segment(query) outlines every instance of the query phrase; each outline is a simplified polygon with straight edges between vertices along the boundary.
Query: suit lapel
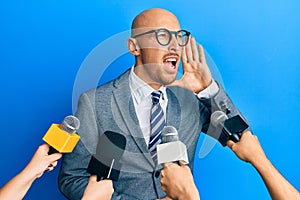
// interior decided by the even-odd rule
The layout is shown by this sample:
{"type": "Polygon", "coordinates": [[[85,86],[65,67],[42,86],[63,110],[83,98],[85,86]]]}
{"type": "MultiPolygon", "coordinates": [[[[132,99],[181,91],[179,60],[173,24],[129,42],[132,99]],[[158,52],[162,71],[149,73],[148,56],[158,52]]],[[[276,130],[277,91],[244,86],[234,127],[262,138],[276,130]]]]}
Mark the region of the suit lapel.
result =
{"type": "Polygon", "coordinates": [[[119,111],[125,124],[126,128],[140,150],[144,155],[151,165],[154,167],[155,165],[152,159],[144,138],[138,121],[133,102],[132,96],[130,91],[129,82],[129,76],[130,70],[127,71],[127,72],[118,79],[116,80],[114,86],[116,87],[113,91],[113,96],[116,103],[119,111]]]}
{"type": "Polygon", "coordinates": [[[180,105],[178,100],[176,96],[169,87],[166,91],[167,92],[168,100],[168,102],[166,114],[167,114],[166,119],[166,125],[168,126],[172,126],[176,128],[176,130],[179,130],[180,125],[181,111],[180,105]]]}

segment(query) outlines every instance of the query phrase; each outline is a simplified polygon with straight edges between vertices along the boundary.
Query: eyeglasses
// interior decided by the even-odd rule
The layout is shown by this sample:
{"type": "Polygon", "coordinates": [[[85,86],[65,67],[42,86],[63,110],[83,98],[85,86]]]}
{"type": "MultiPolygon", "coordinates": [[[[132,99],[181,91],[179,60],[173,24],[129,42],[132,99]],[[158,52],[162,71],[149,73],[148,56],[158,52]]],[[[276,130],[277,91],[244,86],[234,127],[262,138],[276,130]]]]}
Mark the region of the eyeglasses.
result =
{"type": "Polygon", "coordinates": [[[149,34],[155,32],[156,37],[157,41],[160,45],[165,46],[169,44],[172,38],[172,34],[174,34],[179,46],[184,46],[188,43],[189,37],[191,33],[190,32],[185,30],[173,31],[168,31],[170,30],[163,28],[159,28],[161,29],[152,30],[133,36],[134,39],[143,35],[149,34]]]}

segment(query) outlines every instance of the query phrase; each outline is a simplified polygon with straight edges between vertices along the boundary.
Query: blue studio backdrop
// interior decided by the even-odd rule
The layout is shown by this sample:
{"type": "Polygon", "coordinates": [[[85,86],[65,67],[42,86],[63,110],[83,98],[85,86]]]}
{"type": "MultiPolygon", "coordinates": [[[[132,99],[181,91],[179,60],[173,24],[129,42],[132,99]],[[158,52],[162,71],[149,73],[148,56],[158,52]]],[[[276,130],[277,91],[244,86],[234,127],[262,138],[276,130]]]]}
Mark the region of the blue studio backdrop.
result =
{"type": "MultiPolygon", "coordinates": [[[[64,117],[75,112],[78,94],[97,84],[103,83],[117,76],[132,65],[134,60],[126,51],[126,37],[130,28],[131,22],[135,15],[145,9],[156,7],[168,9],[176,14],[180,21],[182,28],[189,30],[203,46],[217,68],[218,79],[222,79],[226,91],[250,122],[254,133],[258,136],[263,147],[270,160],[279,170],[298,190],[300,189],[299,158],[300,134],[298,133],[300,92],[299,88],[300,66],[300,3],[296,0],[253,0],[245,1],[233,0],[223,1],[219,0],[163,1],[136,1],[130,0],[118,1],[98,0],[82,1],[34,0],[24,1],[13,0],[0,2],[0,77],[1,95],[0,106],[1,114],[0,119],[1,129],[0,150],[2,154],[0,169],[0,187],[26,166],[38,146],[43,143],[41,139],[52,123],[60,123],[64,117]],[[96,65],[91,68],[85,67],[88,62],[97,63],[90,60],[95,56],[106,61],[106,70],[96,65]],[[117,48],[122,50],[114,55],[117,48]]],[[[227,148],[223,148],[219,143],[215,143],[202,133],[199,141],[194,170],[195,181],[200,192],[202,200],[221,199],[271,199],[259,175],[250,164],[241,161],[227,148]],[[203,145],[211,142],[211,150],[203,152],[203,145]]],[[[59,166],[53,171],[45,174],[34,183],[24,199],[33,200],[65,200],[64,196],[58,191],[57,180],[59,166]]]]}

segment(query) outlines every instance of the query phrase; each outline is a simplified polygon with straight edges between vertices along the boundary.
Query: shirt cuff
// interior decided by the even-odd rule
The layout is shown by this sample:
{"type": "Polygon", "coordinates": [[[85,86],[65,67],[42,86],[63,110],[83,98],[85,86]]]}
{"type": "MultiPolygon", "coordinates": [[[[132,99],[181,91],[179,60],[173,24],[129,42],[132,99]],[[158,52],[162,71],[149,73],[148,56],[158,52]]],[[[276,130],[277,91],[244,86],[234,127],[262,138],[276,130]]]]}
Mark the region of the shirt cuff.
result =
{"type": "Polygon", "coordinates": [[[211,98],[217,94],[219,90],[219,87],[217,83],[213,80],[211,84],[208,87],[201,91],[197,94],[195,92],[195,96],[196,95],[198,99],[207,99],[211,98]]]}

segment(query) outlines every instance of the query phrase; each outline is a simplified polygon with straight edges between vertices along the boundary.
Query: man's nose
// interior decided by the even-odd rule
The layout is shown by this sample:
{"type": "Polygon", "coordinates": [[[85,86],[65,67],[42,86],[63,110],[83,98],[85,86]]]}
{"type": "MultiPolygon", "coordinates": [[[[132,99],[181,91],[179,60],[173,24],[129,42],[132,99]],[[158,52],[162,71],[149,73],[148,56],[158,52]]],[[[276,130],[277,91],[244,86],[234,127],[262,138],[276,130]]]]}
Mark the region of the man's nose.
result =
{"type": "Polygon", "coordinates": [[[175,35],[173,33],[171,36],[171,40],[169,46],[169,48],[168,48],[170,52],[178,53],[177,52],[179,51],[180,47],[177,40],[175,35]]]}

